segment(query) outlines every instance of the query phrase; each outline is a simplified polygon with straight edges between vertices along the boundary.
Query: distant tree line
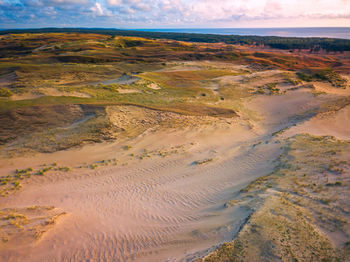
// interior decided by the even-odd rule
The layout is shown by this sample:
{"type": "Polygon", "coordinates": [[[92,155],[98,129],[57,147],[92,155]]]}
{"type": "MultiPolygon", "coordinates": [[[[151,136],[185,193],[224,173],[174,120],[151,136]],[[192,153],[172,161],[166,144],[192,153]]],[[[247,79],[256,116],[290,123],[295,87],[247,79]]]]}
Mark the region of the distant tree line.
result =
{"type": "Polygon", "coordinates": [[[350,51],[350,40],[345,39],[312,37],[308,38],[294,37],[259,36],[222,35],[208,34],[184,33],[153,32],[129,30],[91,28],[44,28],[40,29],[24,29],[4,30],[0,31],[0,35],[11,33],[89,33],[110,35],[142,37],[156,39],[168,39],[181,41],[194,42],[215,43],[222,42],[228,44],[253,45],[258,46],[267,46],[273,48],[287,50],[308,50],[311,52],[318,52],[323,50],[327,52],[339,52],[350,51]]]}

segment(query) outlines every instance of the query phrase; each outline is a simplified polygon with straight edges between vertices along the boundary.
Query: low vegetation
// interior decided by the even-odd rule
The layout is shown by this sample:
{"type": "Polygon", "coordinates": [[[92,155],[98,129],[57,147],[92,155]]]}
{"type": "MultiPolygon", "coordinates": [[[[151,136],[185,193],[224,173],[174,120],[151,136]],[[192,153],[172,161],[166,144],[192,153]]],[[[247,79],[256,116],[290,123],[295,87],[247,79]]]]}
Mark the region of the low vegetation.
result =
{"type": "Polygon", "coordinates": [[[248,207],[252,213],[247,222],[234,240],[221,246],[218,250],[206,257],[203,261],[268,261],[274,260],[291,261],[347,261],[349,257],[349,247],[347,243],[350,236],[348,229],[350,221],[347,216],[350,209],[348,201],[349,193],[350,165],[349,161],[350,143],[338,140],[332,137],[316,137],[308,135],[298,135],[286,141],[285,153],[280,156],[279,163],[274,172],[266,176],[261,177],[241,190],[240,195],[227,203],[226,208],[233,206],[242,205],[248,207]]]}
{"type": "Polygon", "coordinates": [[[347,80],[342,77],[337,73],[330,69],[326,69],[328,70],[305,70],[298,72],[297,71],[297,76],[302,80],[307,82],[316,81],[325,81],[330,83],[335,87],[340,88],[344,88],[348,85],[347,80]]]}
{"type": "Polygon", "coordinates": [[[22,188],[22,184],[27,183],[29,179],[33,176],[44,176],[48,173],[57,172],[68,172],[72,169],[67,166],[58,166],[56,162],[52,164],[48,165],[45,164],[35,169],[30,167],[23,169],[18,169],[14,170],[11,174],[0,176],[0,196],[5,197],[12,193],[13,193],[22,188]]]}
{"type": "Polygon", "coordinates": [[[0,250],[8,247],[19,246],[24,247],[22,246],[30,245],[41,238],[43,234],[44,234],[54,226],[58,218],[66,214],[66,213],[51,206],[30,206],[32,207],[20,208],[6,208],[0,210],[0,250]]]}
{"type": "Polygon", "coordinates": [[[11,97],[13,94],[10,90],[6,88],[1,88],[0,86],[0,97],[11,97]]]}
{"type": "MultiPolygon", "coordinates": [[[[190,33],[178,33],[156,32],[126,30],[110,29],[93,29],[73,28],[69,29],[51,28],[45,29],[28,29],[6,30],[1,32],[1,34],[16,33],[48,33],[54,32],[58,33],[63,32],[86,33],[124,36],[145,37],[153,39],[169,39],[181,41],[212,43],[220,43],[248,45],[264,45],[280,49],[288,50],[305,49],[310,50],[310,52],[318,52],[324,50],[328,52],[333,51],[343,52],[344,51],[350,51],[350,41],[345,39],[319,38],[314,37],[310,38],[285,37],[267,36],[251,36],[229,35],[200,34],[190,33]]],[[[121,41],[116,41],[116,45],[123,47],[127,46],[131,47],[139,45],[135,42],[121,41]]],[[[26,48],[25,44],[22,48],[26,48]]]]}
{"type": "Polygon", "coordinates": [[[196,165],[199,165],[206,164],[214,160],[211,158],[205,158],[207,159],[199,160],[194,161],[195,166],[196,165]]]}

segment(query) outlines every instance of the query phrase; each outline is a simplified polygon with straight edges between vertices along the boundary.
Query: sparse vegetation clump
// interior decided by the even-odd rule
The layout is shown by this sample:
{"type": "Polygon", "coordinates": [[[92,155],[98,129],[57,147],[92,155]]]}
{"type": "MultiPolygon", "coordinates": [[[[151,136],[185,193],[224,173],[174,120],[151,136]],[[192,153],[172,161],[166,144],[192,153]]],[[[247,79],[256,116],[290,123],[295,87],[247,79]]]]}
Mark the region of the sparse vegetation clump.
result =
{"type": "Polygon", "coordinates": [[[265,93],[264,89],[260,88],[257,90],[258,95],[259,94],[265,94],[265,93]]]}
{"type": "Polygon", "coordinates": [[[49,206],[33,206],[26,208],[6,208],[0,210],[0,242],[2,248],[11,247],[11,245],[30,245],[34,242],[38,240],[41,236],[53,226],[58,218],[62,216],[67,213],[49,206]],[[47,223],[47,221],[51,221],[51,223],[47,223]]]}
{"type": "Polygon", "coordinates": [[[101,166],[116,165],[118,164],[118,160],[115,158],[111,159],[104,160],[106,159],[104,159],[98,162],[101,166]]]}
{"type": "Polygon", "coordinates": [[[94,170],[95,169],[99,166],[96,164],[92,164],[91,163],[90,168],[94,170]]]}
{"type": "Polygon", "coordinates": [[[276,87],[278,85],[275,83],[268,83],[270,84],[266,84],[266,86],[272,96],[273,95],[279,94],[280,90],[280,89],[276,87]]]}
{"type": "Polygon", "coordinates": [[[0,87],[0,97],[10,97],[14,94],[7,88],[0,87]]]}
{"type": "Polygon", "coordinates": [[[340,75],[336,72],[330,69],[326,69],[328,70],[304,70],[296,73],[298,77],[302,80],[307,82],[316,81],[325,81],[331,83],[334,87],[341,88],[346,88],[347,84],[348,84],[347,80],[340,75]]]}
{"type": "Polygon", "coordinates": [[[15,169],[13,173],[5,176],[1,176],[0,179],[0,196],[4,197],[8,195],[12,192],[21,188],[22,186],[21,181],[25,183],[33,175],[42,176],[46,175],[49,172],[55,171],[68,172],[71,170],[69,167],[65,166],[60,167],[55,161],[53,164],[49,165],[44,164],[39,168],[34,170],[32,167],[30,167],[23,169],[15,169]]]}
{"type": "Polygon", "coordinates": [[[185,147],[184,145],[180,145],[178,146],[174,146],[168,149],[162,149],[160,150],[156,149],[152,150],[144,149],[140,151],[142,152],[137,153],[133,153],[129,154],[129,156],[135,159],[142,160],[149,159],[153,157],[160,157],[164,158],[175,154],[184,154],[185,152],[185,147]]]}
{"type": "Polygon", "coordinates": [[[124,150],[128,150],[132,148],[133,147],[129,145],[125,145],[123,148],[124,150]]]}
{"type": "Polygon", "coordinates": [[[71,170],[70,167],[65,166],[63,167],[58,167],[59,172],[60,171],[67,172],[71,170]]]}
{"type": "Polygon", "coordinates": [[[31,167],[24,169],[21,170],[17,169],[15,171],[16,174],[27,174],[33,171],[33,168],[31,167]]]}
{"type": "Polygon", "coordinates": [[[51,170],[52,170],[52,166],[46,166],[48,167],[43,167],[43,168],[38,170],[36,174],[39,175],[43,176],[44,174],[45,176],[45,173],[51,170]]]}
{"type": "Polygon", "coordinates": [[[201,165],[206,164],[214,160],[212,159],[214,158],[205,158],[207,159],[199,160],[194,161],[194,164],[197,165],[201,165]]]}
{"type": "Polygon", "coordinates": [[[22,186],[20,181],[30,178],[34,171],[32,167],[28,167],[30,168],[20,169],[16,169],[12,174],[6,175],[0,177],[0,196],[4,197],[17,190],[21,188],[22,186]]]}

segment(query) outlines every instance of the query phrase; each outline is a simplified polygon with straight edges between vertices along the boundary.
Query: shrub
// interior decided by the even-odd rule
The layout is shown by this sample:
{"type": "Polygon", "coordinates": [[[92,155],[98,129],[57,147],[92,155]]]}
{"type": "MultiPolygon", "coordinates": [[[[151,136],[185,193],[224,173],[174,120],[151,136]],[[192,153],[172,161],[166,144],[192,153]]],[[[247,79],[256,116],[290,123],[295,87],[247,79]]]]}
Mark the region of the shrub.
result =
{"type": "Polygon", "coordinates": [[[59,167],[58,170],[61,171],[67,172],[71,170],[70,169],[69,167],[59,167]]]}
{"type": "Polygon", "coordinates": [[[311,82],[312,80],[312,76],[309,75],[301,72],[298,72],[296,73],[298,77],[302,80],[307,82],[311,82]]]}
{"type": "Polygon", "coordinates": [[[205,164],[210,162],[214,160],[211,158],[209,158],[207,159],[194,161],[194,164],[197,165],[205,164]]]}
{"type": "Polygon", "coordinates": [[[124,150],[128,150],[132,148],[130,145],[126,145],[122,148],[124,148],[124,150]]]}
{"type": "Polygon", "coordinates": [[[0,87],[0,97],[9,97],[13,95],[13,94],[9,89],[0,87]]]}

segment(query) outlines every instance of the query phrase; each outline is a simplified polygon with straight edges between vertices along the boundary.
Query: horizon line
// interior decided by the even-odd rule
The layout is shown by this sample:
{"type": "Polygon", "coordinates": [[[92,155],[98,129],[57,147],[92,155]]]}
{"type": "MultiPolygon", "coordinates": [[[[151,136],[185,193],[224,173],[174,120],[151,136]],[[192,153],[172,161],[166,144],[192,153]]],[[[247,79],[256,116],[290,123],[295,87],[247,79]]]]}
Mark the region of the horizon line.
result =
{"type": "Polygon", "coordinates": [[[42,29],[48,29],[52,28],[59,29],[105,29],[126,30],[167,30],[188,29],[298,29],[303,28],[307,29],[308,28],[343,28],[350,29],[350,26],[322,26],[300,27],[180,27],[158,28],[131,28],[103,27],[83,27],[85,26],[79,27],[80,26],[74,27],[60,27],[50,26],[48,27],[39,27],[23,28],[17,27],[19,28],[0,28],[0,30],[21,30],[42,29]]]}

